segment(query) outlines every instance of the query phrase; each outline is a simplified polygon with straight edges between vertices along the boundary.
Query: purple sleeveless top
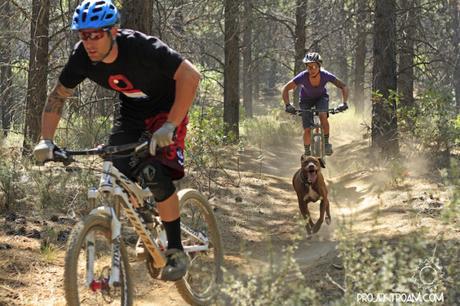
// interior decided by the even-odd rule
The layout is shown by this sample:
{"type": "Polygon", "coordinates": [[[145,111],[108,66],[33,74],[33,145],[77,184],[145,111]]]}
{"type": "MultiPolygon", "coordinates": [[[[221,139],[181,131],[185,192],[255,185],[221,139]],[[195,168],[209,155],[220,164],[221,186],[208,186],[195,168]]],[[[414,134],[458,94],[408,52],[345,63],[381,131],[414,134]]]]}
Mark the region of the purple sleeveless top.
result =
{"type": "Polygon", "coordinates": [[[309,71],[305,70],[295,76],[293,80],[295,84],[301,88],[300,93],[300,100],[307,100],[316,99],[322,96],[327,93],[325,86],[327,82],[332,82],[336,80],[336,76],[333,74],[325,70],[320,70],[320,82],[319,86],[313,87],[309,80],[309,71]]]}

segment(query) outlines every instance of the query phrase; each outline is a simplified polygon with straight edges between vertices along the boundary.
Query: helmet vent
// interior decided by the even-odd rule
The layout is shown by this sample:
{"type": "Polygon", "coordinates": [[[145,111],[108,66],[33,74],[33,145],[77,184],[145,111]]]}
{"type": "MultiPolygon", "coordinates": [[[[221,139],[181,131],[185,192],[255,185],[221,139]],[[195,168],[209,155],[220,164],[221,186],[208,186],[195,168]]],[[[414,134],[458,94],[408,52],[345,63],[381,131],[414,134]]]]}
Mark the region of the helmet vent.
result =
{"type": "Polygon", "coordinates": [[[109,14],[104,17],[107,19],[108,19],[112,18],[113,14],[109,14]]]}
{"type": "Polygon", "coordinates": [[[87,18],[85,17],[87,17],[87,13],[85,12],[83,12],[82,15],[82,21],[85,22],[87,18]]]}
{"type": "Polygon", "coordinates": [[[102,11],[102,7],[95,7],[92,11],[95,13],[101,11],[102,11]]]}
{"type": "Polygon", "coordinates": [[[89,19],[92,21],[95,21],[99,19],[99,17],[97,16],[93,16],[89,19]]]}

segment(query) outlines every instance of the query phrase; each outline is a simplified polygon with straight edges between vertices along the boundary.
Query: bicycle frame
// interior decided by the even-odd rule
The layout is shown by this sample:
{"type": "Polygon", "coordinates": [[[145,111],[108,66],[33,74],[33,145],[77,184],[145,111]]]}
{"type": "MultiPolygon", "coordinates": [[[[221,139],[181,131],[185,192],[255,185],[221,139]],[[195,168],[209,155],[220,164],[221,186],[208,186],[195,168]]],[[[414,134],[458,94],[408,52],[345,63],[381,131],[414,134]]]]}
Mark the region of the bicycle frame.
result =
{"type": "MultiPolygon", "coordinates": [[[[137,159],[147,157],[152,151],[152,145],[149,141],[142,143],[134,143],[116,146],[104,146],[78,151],[70,151],[56,148],[51,161],[60,162],[69,166],[74,160],[71,156],[82,155],[98,155],[104,158],[99,185],[88,190],[88,199],[92,209],[89,215],[78,223],[72,231],[66,254],[64,281],[66,300],[72,305],[79,305],[79,287],[86,288],[82,292],[92,298],[91,291],[96,294],[102,294],[102,298],[112,298],[112,287],[116,296],[121,292],[122,302],[131,305],[133,292],[131,283],[129,257],[122,239],[122,224],[120,217],[123,211],[139,237],[138,243],[142,242],[149,257],[137,256],[138,261],[145,259],[149,275],[155,279],[159,276],[160,269],[166,266],[166,250],[168,246],[167,236],[155,203],[151,202],[152,192],[126,176],[115,167],[110,158],[133,156],[137,159]],[[86,260],[83,266],[78,262],[82,251],[86,260]]],[[[180,206],[183,210],[181,224],[181,233],[187,237],[183,242],[184,251],[189,258],[191,270],[181,279],[174,283],[180,294],[190,304],[207,304],[214,298],[222,278],[223,249],[219,231],[211,207],[207,201],[198,191],[187,188],[177,192],[180,206]],[[193,268],[204,263],[195,260],[200,254],[212,257],[209,268],[197,271],[193,268]],[[203,279],[192,276],[199,271],[206,271],[211,277],[203,279]]]]}
{"type": "MultiPolygon", "coordinates": [[[[98,189],[91,189],[88,193],[88,198],[91,202],[95,203],[97,197],[101,195],[105,197],[115,197],[115,201],[108,201],[116,204],[115,207],[105,206],[101,206],[93,209],[89,214],[105,214],[111,218],[112,242],[112,265],[109,286],[116,285],[120,278],[120,253],[121,223],[119,220],[120,212],[119,207],[120,205],[150,254],[154,260],[154,267],[161,268],[167,264],[164,256],[155,240],[150,236],[145,224],[134,209],[143,205],[144,200],[153,195],[147,188],[143,189],[138,185],[130,180],[117,169],[113,165],[111,161],[104,161],[103,166],[103,171],[98,189]],[[116,182],[119,182],[119,186],[116,182]]],[[[87,285],[89,286],[93,278],[94,248],[90,247],[95,241],[87,241],[87,285]]]]}

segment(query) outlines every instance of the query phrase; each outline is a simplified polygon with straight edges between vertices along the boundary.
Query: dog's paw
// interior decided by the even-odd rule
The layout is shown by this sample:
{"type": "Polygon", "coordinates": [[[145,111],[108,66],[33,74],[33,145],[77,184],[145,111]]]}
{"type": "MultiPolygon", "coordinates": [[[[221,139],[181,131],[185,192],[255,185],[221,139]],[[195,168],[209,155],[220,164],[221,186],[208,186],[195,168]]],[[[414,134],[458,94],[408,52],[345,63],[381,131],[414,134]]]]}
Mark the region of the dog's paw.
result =
{"type": "Polygon", "coordinates": [[[315,224],[312,230],[314,232],[312,233],[317,233],[320,229],[323,222],[322,220],[318,220],[315,224]]]}
{"type": "Polygon", "coordinates": [[[326,224],[329,225],[331,224],[331,217],[326,217],[325,220],[326,224]]]}

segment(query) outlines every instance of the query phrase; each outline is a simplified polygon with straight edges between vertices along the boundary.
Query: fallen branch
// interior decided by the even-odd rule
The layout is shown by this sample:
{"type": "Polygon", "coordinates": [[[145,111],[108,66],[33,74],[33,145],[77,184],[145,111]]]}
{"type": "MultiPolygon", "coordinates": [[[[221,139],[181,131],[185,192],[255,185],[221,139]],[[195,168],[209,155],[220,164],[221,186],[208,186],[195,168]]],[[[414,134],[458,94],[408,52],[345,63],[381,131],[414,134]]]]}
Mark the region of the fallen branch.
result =
{"type": "Polygon", "coordinates": [[[342,287],[342,286],[332,279],[332,278],[327,272],[326,275],[326,279],[330,281],[330,282],[336,286],[345,293],[346,291],[346,289],[342,287]]]}

